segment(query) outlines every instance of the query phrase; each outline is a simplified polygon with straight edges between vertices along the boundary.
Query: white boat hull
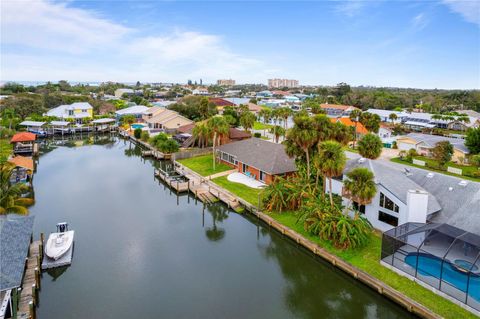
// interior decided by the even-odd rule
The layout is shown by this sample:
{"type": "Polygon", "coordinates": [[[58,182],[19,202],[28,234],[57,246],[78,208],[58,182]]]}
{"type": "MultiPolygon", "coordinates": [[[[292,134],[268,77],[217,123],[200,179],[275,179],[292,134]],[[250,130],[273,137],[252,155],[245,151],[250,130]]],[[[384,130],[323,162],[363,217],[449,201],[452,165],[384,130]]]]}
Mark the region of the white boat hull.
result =
{"type": "Polygon", "coordinates": [[[68,231],[61,233],[52,233],[50,234],[45,247],[45,254],[50,258],[57,260],[65,254],[71,247],[73,243],[74,231],[68,231]]]}

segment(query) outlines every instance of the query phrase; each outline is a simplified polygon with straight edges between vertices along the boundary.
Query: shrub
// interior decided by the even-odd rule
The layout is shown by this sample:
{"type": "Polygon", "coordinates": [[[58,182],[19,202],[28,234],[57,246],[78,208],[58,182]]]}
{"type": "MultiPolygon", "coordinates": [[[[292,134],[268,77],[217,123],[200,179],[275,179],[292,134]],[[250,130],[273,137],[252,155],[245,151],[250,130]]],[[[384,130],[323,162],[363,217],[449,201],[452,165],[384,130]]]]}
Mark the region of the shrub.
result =
{"type": "Polygon", "coordinates": [[[179,146],[178,142],[172,139],[167,139],[169,140],[159,142],[157,145],[157,147],[161,152],[166,153],[168,154],[177,152],[179,150],[179,146]]]}
{"type": "Polygon", "coordinates": [[[381,140],[377,135],[371,133],[367,133],[358,143],[358,150],[361,156],[367,158],[371,159],[375,159],[379,157],[381,154],[383,146],[383,144],[381,140]]]}
{"type": "Polygon", "coordinates": [[[254,135],[254,137],[259,138],[261,138],[261,133],[259,132],[255,132],[254,135]]]}
{"type": "Polygon", "coordinates": [[[398,146],[396,141],[393,141],[392,144],[392,148],[394,149],[398,149],[398,146]]]}
{"type": "Polygon", "coordinates": [[[471,164],[477,167],[480,167],[480,154],[478,155],[473,155],[470,159],[471,164]]]}
{"type": "Polygon", "coordinates": [[[141,136],[142,137],[140,137],[142,141],[146,142],[148,141],[150,136],[149,135],[148,131],[142,131],[141,136]]]}
{"type": "Polygon", "coordinates": [[[134,131],[134,137],[138,139],[141,137],[142,133],[142,129],[138,128],[137,127],[134,131]]]}
{"type": "Polygon", "coordinates": [[[411,162],[412,162],[413,158],[416,156],[418,156],[418,154],[415,149],[411,148],[412,149],[409,149],[405,158],[406,161],[411,162]]]}

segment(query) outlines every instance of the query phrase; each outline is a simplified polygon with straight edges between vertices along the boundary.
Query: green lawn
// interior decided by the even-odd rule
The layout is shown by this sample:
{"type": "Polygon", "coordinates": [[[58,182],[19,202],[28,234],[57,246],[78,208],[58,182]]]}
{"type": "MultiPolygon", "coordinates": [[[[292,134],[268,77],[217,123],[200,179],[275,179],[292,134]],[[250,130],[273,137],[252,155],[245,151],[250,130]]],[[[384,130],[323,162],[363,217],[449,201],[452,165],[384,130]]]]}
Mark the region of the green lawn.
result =
{"type": "Polygon", "coordinates": [[[418,284],[390,270],[379,263],[381,248],[381,238],[379,234],[372,235],[368,245],[360,249],[352,249],[343,251],[335,248],[330,243],[308,233],[303,229],[302,225],[296,223],[297,218],[292,212],[285,212],[283,213],[271,213],[269,215],[284,225],[292,229],[303,236],[362,270],[377,278],[416,301],[422,304],[436,313],[445,318],[476,318],[474,315],[445,299],[424,288],[418,284]]]}
{"type": "Polygon", "coordinates": [[[274,126],[269,124],[265,124],[257,121],[254,124],[253,129],[256,130],[265,130],[269,129],[274,126]]]}
{"type": "Polygon", "coordinates": [[[225,164],[216,162],[216,166],[214,171],[213,168],[213,163],[212,154],[205,155],[184,159],[178,160],[178,162],[182,164],[203,176],[208,176],[213,174],[231,170],[232,168],[225,164]]]}
{"type": "Polygon", "coordinates": [[[10,140],[4,139],[0,139],[0,159],[1,161],[9,159],[8,158],[12,152],[12,146],[9,141],[10,140]]]}
{"type": "Polygon", "coordinates": [[[390,159],[393,162],[399,163],[405,165],[421,168],[432,171],[469,180],[480,182],[480,178],[464,175],[466,174],[470,175],[479,170],[478,168],[473,166],[465,166],[450,162],[445,165],[456,168],[462,169],[463,175],[459,175],[449,172],[445,170],[440,170],[430,167],[432,166],[436,166],[436,161],[430,158],[425,157],[421,156],[417,156],[413,158],[420,160],[425,161],[427,166],[422,166],[416,165],[407,161],[403,161],[398,157],[390,159]]]}
{"type": "Polygon", "coordinates": [[[259,194],[261,193],[262,189],[255,189],[247,186],[243,184],[234,182],[228,181],[227,176],[222,176],[211,180],[215,183],[225,189],[245,200],[255,206],[258,206],[258,202],[259,194]]]}

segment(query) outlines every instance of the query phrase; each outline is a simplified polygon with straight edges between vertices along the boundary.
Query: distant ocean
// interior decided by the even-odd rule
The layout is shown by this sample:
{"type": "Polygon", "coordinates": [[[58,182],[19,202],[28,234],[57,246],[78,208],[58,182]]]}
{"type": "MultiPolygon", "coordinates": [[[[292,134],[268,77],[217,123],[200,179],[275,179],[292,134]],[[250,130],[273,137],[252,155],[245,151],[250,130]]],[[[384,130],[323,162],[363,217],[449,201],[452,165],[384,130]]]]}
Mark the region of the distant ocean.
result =
{"type": "MultiPolygon", "coordinates": [[[[12,82],[24,85],[25,86],[37,86],[46,84],[48,81],[19,81],[11,80],[13,81],[7,80],[9,81],[1,81],[0,83],[0,87],[9,82],[12,82]]],[[[99,86],[99,85],[104,82],[99,82],[91,81],[93,82],[79,81],[69,81],[67,82],[71,85],[76,85],[80,84],[94,86],[99,86]]],[[[122,81],[122,84],[131,85],[135,85],[136,82],[130,82],[123,83],[122,81]]],[[[57,81],[50,81],[50,82],[54,84],[59,82],[57,81]]]]}

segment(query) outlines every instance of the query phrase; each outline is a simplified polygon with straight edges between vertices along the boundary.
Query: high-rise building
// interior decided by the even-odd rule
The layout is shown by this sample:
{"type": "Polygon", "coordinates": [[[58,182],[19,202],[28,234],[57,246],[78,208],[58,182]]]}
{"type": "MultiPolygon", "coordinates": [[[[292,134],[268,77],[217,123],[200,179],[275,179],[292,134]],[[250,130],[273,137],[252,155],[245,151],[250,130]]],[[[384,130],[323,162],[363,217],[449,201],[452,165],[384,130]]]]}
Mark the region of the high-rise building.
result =
{"type": "Polygon", "coordinates": [[[285,87],[290,88],[294,88],[299,86],[299,82],[298,80],[288,79],[269,79],[268,82],[268,86],[271,88],[280,88],[285,87]]]}
{"type": "Polygon", "coordinates": [[[234,86],[235,84],[235,80],[229,79],[219,79],[221,80],[217,80],[217,85],[222,86],[234,86]]]}

